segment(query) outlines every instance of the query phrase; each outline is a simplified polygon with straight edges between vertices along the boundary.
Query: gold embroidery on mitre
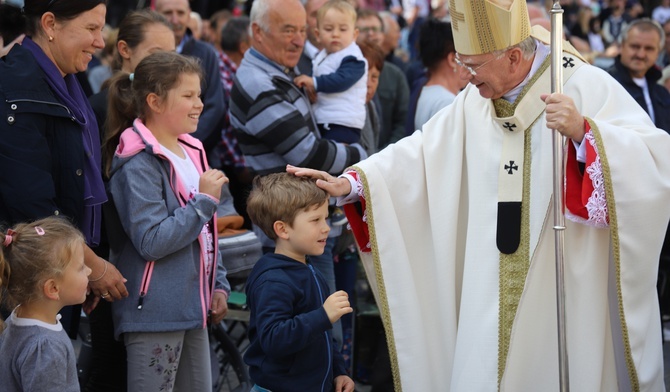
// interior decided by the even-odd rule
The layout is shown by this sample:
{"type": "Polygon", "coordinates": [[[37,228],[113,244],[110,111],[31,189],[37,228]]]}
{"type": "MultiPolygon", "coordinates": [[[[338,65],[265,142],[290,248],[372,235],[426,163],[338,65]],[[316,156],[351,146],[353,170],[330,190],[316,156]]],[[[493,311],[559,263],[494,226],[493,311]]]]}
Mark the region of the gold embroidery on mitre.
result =
{"type": "Polygon", "coordinates": [[[454,36],[455,47],[457,52],[464,55],[473,55],[489,53],[499,50],[505,49],[522,41],[530,35],[530,23],[525,0],[450,0],[449,7],[452,18],[452,29],[454,36]]]}
{"type": "Polygon", "coordinates": [[[455,0],[450,0],[449,6],[451,18],[451,22],[452,28],[453,30],[458,31],[459,27],[459,22],[465,22],[465,17],[464,13],[460,12],[456,9],[455,0]]]}

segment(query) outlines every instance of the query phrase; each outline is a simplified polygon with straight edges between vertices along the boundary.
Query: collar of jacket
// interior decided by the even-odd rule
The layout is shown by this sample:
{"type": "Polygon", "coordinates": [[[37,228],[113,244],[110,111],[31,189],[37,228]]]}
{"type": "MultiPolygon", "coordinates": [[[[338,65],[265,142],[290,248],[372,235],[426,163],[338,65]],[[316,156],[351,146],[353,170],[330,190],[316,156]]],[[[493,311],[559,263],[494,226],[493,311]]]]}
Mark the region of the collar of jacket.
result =
{"type": "MultiPolygon", "coordinates": [[[[645,79],[647,79],[648,84],[655,84],[662,76],[662,72],[655,63],[645,74],[645,79]]],[[[633,79],[627,67],[624,66],[621,61],[621,57],[620,55],[616,57],[614,65],[618,73],[619,73],[625,77],[627,81],[633,83],[633,79]]]]}

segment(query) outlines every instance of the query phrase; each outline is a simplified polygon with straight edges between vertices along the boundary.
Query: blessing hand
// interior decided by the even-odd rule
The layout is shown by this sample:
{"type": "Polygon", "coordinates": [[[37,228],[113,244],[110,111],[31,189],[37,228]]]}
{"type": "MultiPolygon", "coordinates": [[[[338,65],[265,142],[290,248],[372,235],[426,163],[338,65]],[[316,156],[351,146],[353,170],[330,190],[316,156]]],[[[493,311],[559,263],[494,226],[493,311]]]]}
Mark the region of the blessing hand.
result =
{"type": "Polygon", "coordinates": [[[351,183],[345,178],[335,177],[326,172],[313,169],[297,167],[287,164],[286,171],[300,177],[309,177],[317,180],[316,185],[327,192],[332,196],[336,197],[349,195],[351,191],[351,183]]]}

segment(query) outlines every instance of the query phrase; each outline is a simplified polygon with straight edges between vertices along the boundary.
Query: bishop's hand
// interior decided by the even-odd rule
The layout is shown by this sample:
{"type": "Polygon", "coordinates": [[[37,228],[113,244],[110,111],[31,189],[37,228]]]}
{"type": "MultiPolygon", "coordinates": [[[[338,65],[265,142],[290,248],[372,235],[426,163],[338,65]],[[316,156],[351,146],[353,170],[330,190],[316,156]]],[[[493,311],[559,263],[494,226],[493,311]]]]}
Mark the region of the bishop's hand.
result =
{"type": "Polygon", "coordinates": [[[331,196],[336,197],[349,195],[351,191],[351,183],[345,178],[335,177],[326,172],[307,168],[296,167],[291,165],[287,165],[286,171],[299,177],[309,177],[317,180],[316,185],[328,192],[331,196]]]}
{"type": "Polygon", "coordinates": [[[563,94],[554,93],[552,94],[543,94],[539,97],[546,103],[546,124],[548,128],[556,130],[562,134],[580,144],[585,136],[584,119],[577,109],[572,99],[568,96],[563,94]]]}

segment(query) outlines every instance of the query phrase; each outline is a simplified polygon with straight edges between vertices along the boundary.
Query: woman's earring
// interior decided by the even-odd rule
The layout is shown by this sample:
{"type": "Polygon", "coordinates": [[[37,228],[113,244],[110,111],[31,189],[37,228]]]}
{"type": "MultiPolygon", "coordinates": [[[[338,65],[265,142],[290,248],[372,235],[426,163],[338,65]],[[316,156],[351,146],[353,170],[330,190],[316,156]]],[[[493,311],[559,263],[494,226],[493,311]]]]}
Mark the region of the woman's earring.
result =
{"type": "Polygon", "coordinates": [[[54,38],[51,36],[48,37],[49,42],[52,42],[54,38]]]}

